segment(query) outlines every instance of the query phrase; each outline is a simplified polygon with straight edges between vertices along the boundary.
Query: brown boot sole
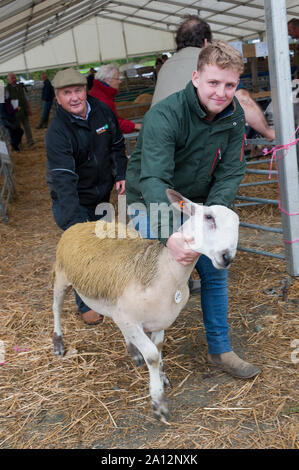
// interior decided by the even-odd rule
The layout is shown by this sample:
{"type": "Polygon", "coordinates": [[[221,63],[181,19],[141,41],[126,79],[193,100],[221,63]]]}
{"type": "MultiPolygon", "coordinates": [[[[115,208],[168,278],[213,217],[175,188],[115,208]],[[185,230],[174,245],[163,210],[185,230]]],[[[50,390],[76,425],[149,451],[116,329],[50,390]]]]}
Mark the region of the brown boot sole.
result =
{"type": "Polygon", "coordinates": [[[101,316],[99,313],[99,320],[93,322],[89,322],[83,319],[84,323],[88,325],[93,326],[97,325],[103,322],[104,318],[102,314],[101,316]]]}
{"type": "Polygon", "coordinates": [[[247,373],[243,370],[244,373],[242,375],[242,371],[239,371],[234,368],[212,362],[208,357],[208,361],[209,365],[213,366],[229,374],[234,377],[244,379],[248,379],[253,377],[261,373],[261,370],[256,366],[250,364],[247,369],[249,369],[247,373]]]}

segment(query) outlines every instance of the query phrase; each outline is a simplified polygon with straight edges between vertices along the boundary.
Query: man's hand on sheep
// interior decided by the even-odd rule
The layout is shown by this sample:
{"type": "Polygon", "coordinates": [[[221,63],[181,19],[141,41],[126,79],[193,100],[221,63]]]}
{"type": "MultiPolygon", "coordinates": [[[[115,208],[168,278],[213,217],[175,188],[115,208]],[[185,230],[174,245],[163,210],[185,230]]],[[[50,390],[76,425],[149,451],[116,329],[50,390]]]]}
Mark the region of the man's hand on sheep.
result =
{"type": "Polygon", "coordinates": [[[186,266],[193,262],[200,254],[192,250],[188,246],[188,244],[194,242],[194,237],[189,237],[179,232],[174,232],[169,238],[166,243],[166,245],[174,259],[182,265],[186,266]]]}
{"type": "Polygon", "coordinates": [[[121,195],[125,194],[125,180],[120,180],[122,181],[119,181],[115,183],[115,187],[119,195],[121,195]]]}

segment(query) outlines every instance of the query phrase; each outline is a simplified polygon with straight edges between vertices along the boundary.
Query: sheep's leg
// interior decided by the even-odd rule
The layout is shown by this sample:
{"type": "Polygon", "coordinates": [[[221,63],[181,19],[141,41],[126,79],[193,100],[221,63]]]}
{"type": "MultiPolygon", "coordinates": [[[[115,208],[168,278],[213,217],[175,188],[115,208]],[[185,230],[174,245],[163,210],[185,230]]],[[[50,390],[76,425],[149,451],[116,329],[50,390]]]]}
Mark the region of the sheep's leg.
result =
{"type": "Polygon", "coordinates": [[[162,355],[162,351],[164,338],[164,330],[159,331],[151,333],[151,340],[156,346],[158,350],[160,355],[159,360],[159,368],[161,380],[163,381],[164,386],[168,386],[171,387],[171,385],[164,371],[162,355]]]}
{"type": "Polygon", "coordinates": [[[168,414],[168,410],[164,395],[164,389],[160,374],[160,353],[149,337],[146,335],[141,327],[137,325],[130,325],[117,321],[117,324],[124,336],[127,344],[130,343],[134,345],[143,356],[148,368],[150,382],[149,386],[153,411],[156,417],[161,420],[165,420],[168,414]]]}
{"type": "Polygon", "coordinates": [[[62,308],[65,296],[66,293],[70,285],[67,280],[65,276],[61,273],[56,272],[53,292],[53,304],[54,326],[53,344],[54,346],[54,354],[63,356],[65,351],[64,344],[62,338],[62,333],[60,324],[62,308]]]}
{"type": "MultiPolygon", "coordinates": [[[[157,332],[151,332],[151,340],[156,346],[160,354],[159,368],[160,372],[161,379],[165,386],[172,387],[163,369],[162,351],[164,338],[164,330],[157,332]]],[[[143,356],[137,348],[131,343],[127,341],[127,347],[128,351],[131,356],[132,361],[137,367],[141,366],[145,363],[143,356]]]]}

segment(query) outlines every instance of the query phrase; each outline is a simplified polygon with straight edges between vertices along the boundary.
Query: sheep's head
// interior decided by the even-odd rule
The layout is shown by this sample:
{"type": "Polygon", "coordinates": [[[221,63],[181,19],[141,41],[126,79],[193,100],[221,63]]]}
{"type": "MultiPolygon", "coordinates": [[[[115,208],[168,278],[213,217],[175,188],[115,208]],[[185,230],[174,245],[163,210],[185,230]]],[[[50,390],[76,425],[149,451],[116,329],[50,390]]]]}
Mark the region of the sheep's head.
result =
{"type": "Polygon", "coordinates": [[[167,195],[174,208],[182,212],[189,217],[180,229],[188,238],[193,237],[194,243],[189,243],[189,247],[196,252],[203,254],[210,258],[215,268],[220,269],[228,268],[236,254],[238,239],[239,216],[233,211],[224,206],[219,205],[205,206],[194,203],[175,191],[168,189],[167,195]]]}
{"type": "Polygon", "coordinates": [[[203,231],[202,248],[201,253],[209,257],[216,268],[228,268],[236,255],[238,239],[239,216],[233,211],[224,206],[215,205],[213,206],[202,206],[203,210],[203,231]]]}

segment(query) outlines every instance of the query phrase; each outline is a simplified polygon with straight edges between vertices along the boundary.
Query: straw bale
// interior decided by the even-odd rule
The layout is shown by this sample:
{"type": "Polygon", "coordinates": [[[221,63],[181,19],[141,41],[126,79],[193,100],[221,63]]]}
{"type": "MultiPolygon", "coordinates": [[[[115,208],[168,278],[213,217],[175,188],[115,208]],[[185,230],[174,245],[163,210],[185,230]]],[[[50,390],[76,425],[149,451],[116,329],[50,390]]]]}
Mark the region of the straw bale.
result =
{"type": "Polygon", "coordinates": [[[153,95],[148,93],[146,93],[139,95],[134,101],[134,103],[139,104],[145,104],[145,106],[142,106],[138,107],[138,114],[143,116],[148,110],[150,107],[152,100],[153,95]]]}
{"type": "Polygon", "coordinates": [[[120,101],[116,103],[117,113],[119,116],[125,119],[131,119],[135,117],[136,116],[136,112],[133,101],[120,101]]]}
{"type": "Polygon", "coordinates": [[[136,103],[140,104],[145,103],[150,104],[152,100],[152,94],[148,93],[144,93],[140,95],[133,101],[136,103]]]}
{"type": "MultiPolygon", "coordinates": [[[[55,256],[56,245],[61,235],[53,220],[49,195],[45,180],[44,130],[35,130],[40,114],[33,116],[32,124],[36,146],[30,150],[25,145],[22,153],[12,153],[18,197],[9,202],[9,224],[0,223],[0,338],[4,356],[0,371],[0,448],[49,448],[170,449],[269,448],[276,449],[299,448],[299,378],[295,341],[299,339],[298,304],[299,279],[293,277],[287,292],[287,300],[283,301],[283,283],[287,277],[284,261],[240,252],[229,271],[229,317],[231,340],[235,351],[263,369],[259,377],[245,382],[232,378],[208,365],[206,361],[207,347],[198,293],[191,297],[186,307],[165,335],[164,358],[165,369],[173,388],[167,392],[170,406],[169,427],[153,419],[149,403],[147,367],[136,368],[128,356],[123,338],[110,319],[95,327],[85,326],[77,312],[73,294],[68,295],[65,302],[62,323],[67,354],[62,359],[53,355],[51,341],[53,326],[51,309],[52,293],[48,278],[55,256]]],[[[243,220],[280,226],[280,214],[275,206],[254,206],[237,210],[243,220]]],[[[241,242],[269,250],[282,248],[277,239],[273,242],[271,235],[249,230],[241,242]]],[[[277,197],[277,185],[240,189],[240,194],[277,197]]],[[[247,182],[258,178],[246,175],[247,182]]]]}
{"type": "Polygon", "coordinates": [[[148,93],[144,93],[136,97],[134,101],[120,101],[116,103],[117,111],[118,115],[123,118],[127,119],[131,119],[138,116],[138,117],[143,116],[149,110],[152,99],[152,95],[148,93]],[[144,106],[139,106],[139,104],[144,104],[144,106]]]}

